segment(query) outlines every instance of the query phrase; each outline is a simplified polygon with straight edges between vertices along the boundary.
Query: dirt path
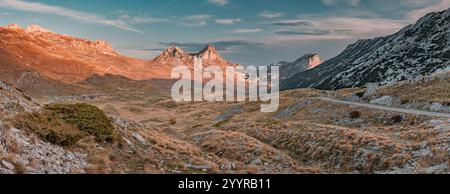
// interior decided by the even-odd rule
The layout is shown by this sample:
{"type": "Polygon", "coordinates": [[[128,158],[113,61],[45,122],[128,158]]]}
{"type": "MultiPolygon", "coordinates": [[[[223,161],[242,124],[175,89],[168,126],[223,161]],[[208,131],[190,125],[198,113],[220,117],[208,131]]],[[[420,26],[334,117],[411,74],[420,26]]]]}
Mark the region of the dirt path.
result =
{"type": "Polygon", "coordinates": [[[318,98],[318,99],[335,103],[351,105],[376,109],[389,111],[402,113],[420,115],[435,117],[448,118],[450,118],[450,114],[444,113],[432,112],[419,110],[390,107],[383,106],[370,104],[366,103],[351,102],[347,101],[338,100],[330,98],[326,98],[322,97],[323,98],[318,98]]]}

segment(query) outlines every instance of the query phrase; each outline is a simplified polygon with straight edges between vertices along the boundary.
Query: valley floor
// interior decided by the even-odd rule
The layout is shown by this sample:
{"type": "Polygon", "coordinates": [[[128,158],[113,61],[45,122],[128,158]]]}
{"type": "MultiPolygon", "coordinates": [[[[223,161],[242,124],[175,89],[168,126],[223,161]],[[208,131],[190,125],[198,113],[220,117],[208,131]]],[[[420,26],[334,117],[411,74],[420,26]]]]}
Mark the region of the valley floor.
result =
{"type": "MultiPolygon", "coordinates": [[[[85,102],[97,106],[112,118],[117,132],[122,137],[122,144],[109,144],[99,143],[89,138],[83,139],[75,146],[57,152],[59,157],[45,160],[51,166],[39,165],[40,161],[31,161],[22,153],[30,151],[26,146],[31,140],[21,136],[17,130],[2,131],[5,140],[3,148],[15,141],[19,143],[18,150],[5,152],[7,157],[2,157],[7,166],[0,164],[0,168],[5,172],[17,171],[18,166],[23,166],[22,173],[45,173],[42,168],[47,166],[49,173],[450,173],[450,120],[447,113],[425,114],[420,112],[378,107],[333,99],[345,99],[345,95],[357,93],[358,89],[333,92],[308,89],[300,89],[283,92],[281,96],[282,103],[278,112],[269,114],[259,112],[259,103],[175,103],[165,95],[147,95],[136,93],[99,94],[94,98],[73,99],[69,102],[85,102]],[[36,168],[31,167],[31,162],[36,163],[36,168]]],[[[35,152],[44,154],[53,153],[52,149],[61,149],[35,139],[44,147],[35,152]]]]}

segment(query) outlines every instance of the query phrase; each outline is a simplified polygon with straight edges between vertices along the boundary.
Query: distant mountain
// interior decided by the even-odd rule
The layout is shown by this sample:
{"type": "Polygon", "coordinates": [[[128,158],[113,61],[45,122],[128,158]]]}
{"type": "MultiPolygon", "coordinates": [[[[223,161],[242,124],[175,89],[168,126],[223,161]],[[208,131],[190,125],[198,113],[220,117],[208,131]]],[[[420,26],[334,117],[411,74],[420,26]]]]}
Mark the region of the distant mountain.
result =
{"type": "MultiPolygon", "coordinates": [[[[34,25],[28,27],[24,29],[17,25],[10,25],[6,27],[0,27],[0,53],[1,59],[0,63],[9,63],[11,68],[21,68],[38,72],[41,75],[56,80],[73,83],[84,80],[94,74],[106,74],[121,75],[135,79],[148,79],[154,77],[153,74],[158,69],[153,69],[149,61],[146,61],[123,56],[117,53],[110,44],[105,41],[92,41],[54,33],[47,29],[34,25]]],[[[9,75],[1,75],[2,78],[9,75]]]]}
{"type": "Polygon", "coordinates": [[[199,52],[195,53],[191,53],[185,52],[182,48],[174,46],[169,48],[164,51],[158,56],[153,60],[154,63],[166,66],[171,67],[179,65],[184,65],[192,67],[194,59],[194,57],[202,58],[205,66],[213,65],[223,67],[236,65],[232,63],[223,59],[223,57],[217,52],[216,48],[212,45],[207,45],[204,49],[199,52]]]}
{"type": "Polygon", "coordinates": [[[369,83],[375,83],[386,84],[398,81],[413,79],[422,76],[428,75],[446,68],[450,67],[450,8],[446,11],[431,13],[418,20],[416,24],[407,26],[395,34],[388,36],[365,40],[360,40],[355,43],[350,45],[340,54],[334,58],[325,62],[318,67],[307,71],[298,73],[290,78],[282,82],[282,89],[304,88],[309,87],[321,89],[335,89],[351,87],[363,86],[369,83]]]}
{"type": "Polygon", "coordinates": [[[29,93],[39,95],[43,94],[52,95],[61,94],[68,95],[82,91],[92,91],[91,85],[86,86],[85,81],[94,77],[105,76],[110,80],[124,81],[120,77],[132,80],[170,79],[172,68],[178,65],[186,65],[192,67],[194,55],[204,59],[205,66],[212,65],[226,66],[234,64],[224,60],[212,45],[208,45],[199,53],[185,53],[181,48],[173,47],[166,50],[159,56],[152,60],[142,60],[121,55],[115,51],[111,44],[103,40],[93,41],[60,34],[36,25],[32,25],[24,28],[16,24],[12,24],[5,27],[0,27],[0,80],[11,84],[29,93]]]}
{"type": "Polygon", "coordinates": [[[269,66],[280,66],[280,74],[281,80],[289,79],[290,78],[296,74],[307,70],[312,69],[318,66],[322,63],[320,56],[317,54],[313,54],[309,53],[304,55],[296,60],[292,62],[281,61],[277,63],[272,64],[269,66]]]}

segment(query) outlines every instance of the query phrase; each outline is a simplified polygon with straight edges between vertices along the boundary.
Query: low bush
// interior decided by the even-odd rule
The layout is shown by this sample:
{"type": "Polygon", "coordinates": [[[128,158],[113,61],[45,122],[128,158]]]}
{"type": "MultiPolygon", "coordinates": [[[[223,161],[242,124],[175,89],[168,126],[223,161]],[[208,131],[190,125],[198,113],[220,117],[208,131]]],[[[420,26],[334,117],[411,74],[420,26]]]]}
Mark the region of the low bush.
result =
{"type": "Polygon", "coordinates": [[[18,128],[35,134],[45,141],[54,144],[62,146],[72,146],[87,135],[92,135],[99,141],[113,142],[116,138],[117,140],[112,122],[103,111],[94,106],[82,103],[78,104],[51,104],[46,106],[39,112],[26,113],[16,116],[14,120],[14,125],[18,128]]]}
{"type": "Polygon", "coordinates": [[[62,120],[56,117],[54,117],[52,113],[48,111],[43,111],[41,112],[37,112],[22,114],[17,116],[14,121],[15,126],[18,128],[35,134],[45,141],[54,144],[66,147],[73,145],[85,135],[81,132],[74,126],[66,123],[62,120]]]}
{"type": "Polygon", "coordinates": [[[349,115],[351,119],[356,119],[361,117],[361,113],[358,111],[352,111],[352,113],[351,111],[349,115]]]}
{"type": "Polygon", "coordinates": [[[97,140],[111,142],[115,139],[114,130],[111,119],[100,109],[95,106],[83,103],[79,103],[77,104],[51,104],[44,107],[47,110],[51,111],[57,117],[70,124],[77,126],[79,130],[87,133],[96,137],[97,140]]]}
{"type": "Polygon", "coordinates": [[[395,123],[399,123],[403,122],[404,118],[402,115],[395,115],[391,117],[391,122],[395,124],[395,123]]]}

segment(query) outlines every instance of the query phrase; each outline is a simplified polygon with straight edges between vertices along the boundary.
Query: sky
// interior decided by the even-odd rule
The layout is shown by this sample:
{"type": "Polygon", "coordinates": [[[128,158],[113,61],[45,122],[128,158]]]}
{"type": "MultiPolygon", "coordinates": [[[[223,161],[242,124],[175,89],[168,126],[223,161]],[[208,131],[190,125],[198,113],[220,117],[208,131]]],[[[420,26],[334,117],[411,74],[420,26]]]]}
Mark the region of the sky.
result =
{"type": "Polygon", "coordinates": [[[283,60],[292,61],[307,53],[318,53],[325,60],[336,56],[349,44],[358,40],[388,35],[394,33],[429,12],[445,10],[450,7],[450,0],[131,0],[0,0],[0,26],[14,23],[24,26],[34,24],[42,26],[55,32],[93,40],[105,40],[111,43],[118,52],[126,55],[143,59],[151,59],[156,56],[164,49],[171,46],[179,46],[189,52],[198,52],[207,44],[213,44],[225,58],[235,63],[246,65],[265,65],[283,60]]]}

